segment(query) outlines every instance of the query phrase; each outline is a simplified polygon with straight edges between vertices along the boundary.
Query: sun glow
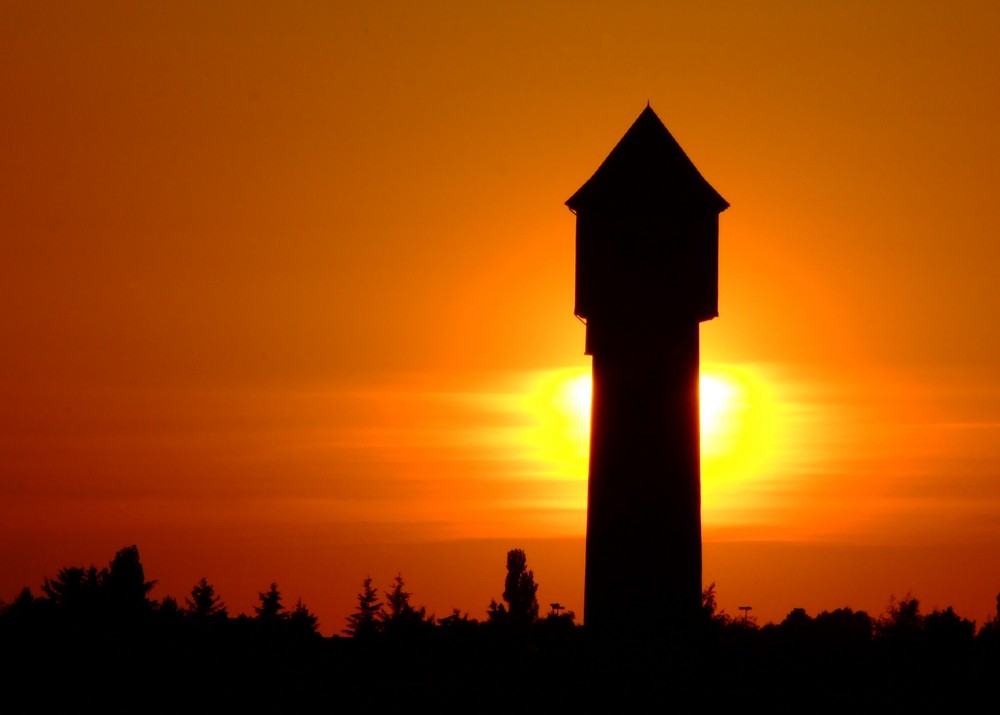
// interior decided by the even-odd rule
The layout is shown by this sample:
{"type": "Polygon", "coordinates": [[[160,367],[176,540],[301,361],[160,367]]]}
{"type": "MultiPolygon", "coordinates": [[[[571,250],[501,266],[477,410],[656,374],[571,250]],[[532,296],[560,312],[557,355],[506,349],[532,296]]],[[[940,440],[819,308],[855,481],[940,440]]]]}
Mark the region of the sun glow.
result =
{"type": "Polygon", "coordinates": [[[751,378],[745,371],[726,366],[713,366],[701,372],[699,383],[701,446],[703,468],[721,460],[746,459],[748,431],[752,428],[754,415],[749,414],[751,410],[760,413],[760,394],[754,394],[751,378]]]}
{"type": "Polygon", "coordinates": [[[557,470],[563,474],[586,478],[587,470],[586,465],[589,454],[590,414],[592,384],[589,368],[574,368],[543,373],[531,390],[530,401],[538,426],[536,437],[538,457],[562,464],[557,470]]]}
{"type": "Polygon", "coordinates": [[[559,387],[557,395],[557,403],[560,409],[575,423],[578,433],[589,440],[592,393],[592,381],[590,372],[586,371],[574,376],[567,377],[559,387]]]}
{"type": "MultiPolygon", "coordinates": [[[[703,459],[711,461],[728,458],[739,452],[746,456],[748,438],[760,439],[763,425],[758,422],[770,411],[765,403],[766,395],[762,378],[745,367],[712,365],[702,369],[699,382],[701,445],[703,459]]],[[[536,407],[548,413],[543,419],[553,425],[559,425],[562,436],[573,439],[577,444],[570,450],[577,455],[587,453],[589,444],[592,388],[590,369],[575,369],[553,372],[540,383],[536,396],[536,407]]]]}
{"type": "Polygon", "coordinates": [[[772,388],[760,370],[751,366],[713,365],[702,366],[700,381],[701,433],[701,447],[703,476],[712,479],[754,476],[763,465],[774,457],[776,411],[778,406],[772,388]]]}
{"type": "Polygon", "coordinates": [[[730,445],[733,431],[738,428],[735,417],[740,408],[741,388],[737,382],[718,374],[704,374],[700,374],[699,385],[701,447],[703,457],[707,455],[713,456],[725,452],[730,445]]]}
{"type": "Polygon", "coordinates": [[[703,524],[716,526],[746,522],[759,505],[759,497],[765,490],[765,482],[778,465],[780,454],[777,437],[779,402],[772,384],[763,369],[750,365],[702,364],[700,383],[701,421],[701,463],[703,524]]]}
{"type": "MultiPolygon", "coordinates": [[[[747,509],[753,509],[751,493],[757,493],[760,479],[767,477],[778,463],[777,431],[779,403],[765,371],[756,365],[702,364],[699,383],[701,446],[702,500],[705,524],[722,524],[745,518],[747,509]]],[[[542,472],[551,479],[570,479],[582,484],[569,508],[585,508],[590,436],[592,385],[590,367],[540,372],[527,389],[524,406],[530,417],[530,426],[523,436],[528,444],[529,458],[544,465],[542,472]]]]}

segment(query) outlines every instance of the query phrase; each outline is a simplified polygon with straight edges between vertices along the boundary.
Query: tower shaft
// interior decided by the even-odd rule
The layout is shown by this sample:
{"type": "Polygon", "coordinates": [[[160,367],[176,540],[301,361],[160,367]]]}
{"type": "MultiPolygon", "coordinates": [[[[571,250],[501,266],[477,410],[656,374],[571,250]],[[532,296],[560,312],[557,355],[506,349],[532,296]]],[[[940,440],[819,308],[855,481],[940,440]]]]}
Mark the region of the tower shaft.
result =
{"type": "Polygon", "coordinates": [[[593,321],[588,322],[588,348],[593,357],[593,393],[588,497],[584,620],[590,630],[602,634],[626,630],[639,611],[656,613],[647,621],[665,624],[694,622],[700,605],[702,584],[698,381],[699,377],[699,326],[696,321],[670,326],[636,325],[630,330],[593,321]]]}

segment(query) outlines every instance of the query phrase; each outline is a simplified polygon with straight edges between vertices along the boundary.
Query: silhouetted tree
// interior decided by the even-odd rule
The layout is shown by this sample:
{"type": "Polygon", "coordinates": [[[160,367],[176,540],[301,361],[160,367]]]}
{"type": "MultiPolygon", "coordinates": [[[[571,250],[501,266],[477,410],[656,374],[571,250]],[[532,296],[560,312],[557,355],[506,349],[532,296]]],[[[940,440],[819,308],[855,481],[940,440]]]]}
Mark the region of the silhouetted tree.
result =
{"type": "Polygon", "coordinates": [[[427,617],[425,608],[416,608],[411,605],[410,600],[411,594],[404,589],[404,582],[401,575],[397,575],[394,580],[394,584],[391,590],[385,592],[385,606],[379,614],[382,631],[388,634],[412,637],[421,629],[433,624],[433,620],[427,617]]]}
{"type": "Polygon", "coordinates": [[[559,603],[550,604],[550,611],[539,621],[544,633],[548,635],[562,635],[570,633],[576,628],[575,619],[575,612],[564,609],[559,603]]]}
{"type": "Polygon", "coordinates": [[[504,622],[507,615],[507,610],[505,606],[497,602],[496,599],[491,599],[487,609],[487,617],[489,622],[494,623],[504,622]]]}
{"type": "Polygon", "coordinates": [[[10,603],[0,602],[0,619],[9,623],[16,622],[22,625],[26,625],[34,619],[40,613],[41,599],[36,598],[29,587],[24,587],[10,603]]]}
{"type": "Polygon", "coordinates": [[[875,625],[876,633],[880,638],[901,641],[912,642],[918,639],[923,625],[923,618],[920,612],[920,603],[908,593],[903,599],[897,601],[894,596],[890,598],[890,602],[884,614],[877,620],[875,625]]]}
{"type": "Polygon", "coordinates": [[[520,549],[513,549],[507,552],[507,574],[505,580],[505,587],[502,597],[507,606],[499,604],[492,599],[488,611],[488,615],[491,622],[503,623],[516,627],[529,626],[537,621],[539,608],[536,595],[537,589],[532,571],[527,569],[526,553],[520,549]]]}
{"type": "Polygon", "coordinates": [[[1000,655],[1000,592],[996,597],[996,609],[994,614],[987,618],[978,635],[979,641],[983,643],[987,649],[992,648],[997,655],[1000,655]]]}
{"type": "Polygon", "coordinates": [[[180,605],[173,596],[164,596],[160,601],[153,601],[153,610],[160,614],[173,616],[175,614],[180,615],[181,609],[180,605]]]}
{"type": "Polygon", "coordinates": [[[804,627],[808,627],[814,621],[803,608],[794,608],[785,618],[780,625],[794,629],[800,629],[804,627]]]}
{"type": "Polygon", "coordinates": [[[154,601],[153,605],[153,609],[157,616],[163,621],[172,622],[182,616],[182,611],[177,601],[174,597],[168,595],[159,601],[154,601]]]}
{"type": "Polygon", "coordinates": [[[803,608],[794,608],[777,627],[770,624],[763,626],[762,633],[768,643],[774,644],[791,662],[803,657],[819,657],[828,667],[833,661],[846,662],[855,661],[870,643],[872,634],[872,620],[864,611],[856,613],[846,608],[831,612],[825,611],[812,618],[803,608]]]}
{"type": "MultiPolygon", "coordinates": [[[[192,589],[190,597],[185,597],[186,608],[184,613],[195,618],[207,618],[211,617],[224,618],[228,616],[227,608],[206,578],[202,578],[192,589]]],[[[262,603],[265,595],[261,594],[262,603]]]]}
{"type": "Polygon", "coordinates": [[[93,616],[99,607],[103,581],[106,575],[106,570],[99,571],[94,565],[88,568],[76,567],[67,567],[60,570],[54,579],[45,578],[41,587],[46,599],[60,612],[75,616],[86,614],[93,616]]]}
{"type": "Polygon", "coordinates": [[[435,635],[442,643],[448,643],[464,651],[473,646],[482,635],[483,631],[479,621],[457,608],[453,608],[450,614],[436,620],[435,635]]]}
{"type": "Polygon", "coordinates": [[[924,617],[923,625],[925,636],[930,647],[939,654],[949,653],[971,644],[976,630],[975,622],[961,617],[956,614],[950,605],[944,610],[936,609],[924,617]]]}
{"type": "Polygon", "coordinates": [[[280,592],[276,583],[272,582],[268,591],[259,593],[260,605],[254,607],[257,620],[264,623],[272,623],[280,621],[287,617],[280,592]]]}
{"type": "Polygon", "coordinates": [[[473,628],[479,625],[478,620],[471,618],[468,613],[462,613],[459,608],[453,608],[450,615],[436,620],[438,627],[442,629],[449,629],[464,630],[473,628]]]}
{"type": "Polygon", "coordinates": [[[293,608],[289,613],[287,619],[290,632],[294,635],[300,637],[306,637],[319,636],[318,625],[318,617],[307,608],[300,597],[293,608]]]}
{"type": "Polygon", "coordinates": [[[778,626],[783,643],[799,647],[805,646],[814,636],[815,630],[815,620],[802,608],[793,608],[778,626]]]}
{"type": "Polygon", "coordinates": [[[923,660],[925,641],[923,629],[923,618],[918,600],[908,595],[899,601],[893,595],[885,611],[875,622],[875,634],[874,641],[876,649],[889,665],[893,675],[890,679],[902,680],[909,677],[915,665],[923,660]]]}
{"type": "Polygon", "coordinates": [[[104,579],[104,585],[110,607],[117,616],[130,618],[149,613],[153,607],[147,595],[155,585],[155,581],[146,581],[137,546],[133,545],[119,550],[111,562],[104,579]]]}
{"type": "Polygon", "coordinates": [[[385,592],[386,600],[386,607],[383,613],[383,620],[387,622],[401,617],[413,610],[409,602],[411,594],[404,590],[404,581],[399,573],[395,578],[392,590],[385,592]]]}
{"type": "Polygon", "coordinates": [[[875,623],[871,616],[865,611],[856,611],[846,607],[829,611],[824,611],[818,614],[814,620],[817,638],[827,643],[837,643],[859,647],[871,641],[875,630],[875,623]]]}
{"type": "Polygon", "coordinates": [[[0,615],[9,615],[19,610],[29,610],[34,607],[37,600],[29,587],[24,587],[17,595],[12,602],[8,603],[0,600],[0,615]]]}
{"type": "Polygon", "coordinates": [[[378,599],[378,594],[370,576],[364,579],[362,589],[358,596],[358,604],[355,608],[355,612],[347,618],[348,626],[342,631],[346,634],[358,639],[370,638],[379,632],[383,609],[383,605],[378,599]]]}
{"type": "Polygon", "coordinates": [[[731,624],[731,619],[725,611],[718,609],[716,593],[716,584],[713,582],[702,591],[700,616],[701,620],[700,627],[707,633],[713,633],[717,634],[725,627],[731,624]]]}
{"type": "Polygon", "coordinates": [[[712,616],[715,614],[717,607],[716,584],[713,582],[702,591],[701,600],[701,606],[707,615],[712,616]]]}

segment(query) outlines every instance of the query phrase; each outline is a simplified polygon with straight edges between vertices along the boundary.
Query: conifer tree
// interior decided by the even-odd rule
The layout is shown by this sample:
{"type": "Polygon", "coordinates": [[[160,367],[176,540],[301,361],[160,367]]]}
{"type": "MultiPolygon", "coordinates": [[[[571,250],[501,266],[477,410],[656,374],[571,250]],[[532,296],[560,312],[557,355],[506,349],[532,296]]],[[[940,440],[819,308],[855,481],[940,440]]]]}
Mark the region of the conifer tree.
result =
{"type": "Polygon", "coordinates": [[[260,605],[254,607],[257,619],[262,622],[275,622],[286,619],[288,616],[282,603],[282,597],[278,588],[277,584],[272,582],[268,591],[259,593],[260,605]]]}
{"type": "Polygon", "coordinates": [[[300,597],[293,608],[288,615],[288,622],[289,626],[296,635],[305,636],[319,635],[318,628],[318,617],[307,608],[300,597]]]}
{"type": "Polygon", "coordinates": [[[214,587],[208,582],[206,578],[202,578],[192,589],[190,597],[185,598],[186,607],[185,611],[188,615],[198,618],[205,618],[212,617],[225,618],[228,614],[226,606],[215,592],[214,587]]]}
{"type": "Polygon", "coordinates": [[[389,633],[412,635],[414,631],[426,625],[430,625],[432,620],[427,617],[425,607],[415,608],[410,602],[411,594],[405,590],[402,575],[397,575],[394,580],[394,584],[391,590],[385,592],[386,602],[385,607],[380,615],[382,630],[389,633]]]}
{"type": "Polygon", "coordinates": [[[353,638],[363,639],[372,637],[379,632],[383,612],[383,605],[378,599],[378,594],[371,577],[369,576],[364,579],[362,589],[358,596],[358,604],[355,608],[355,612],[347,618],[348,626],[342,631],[353,638]]]}

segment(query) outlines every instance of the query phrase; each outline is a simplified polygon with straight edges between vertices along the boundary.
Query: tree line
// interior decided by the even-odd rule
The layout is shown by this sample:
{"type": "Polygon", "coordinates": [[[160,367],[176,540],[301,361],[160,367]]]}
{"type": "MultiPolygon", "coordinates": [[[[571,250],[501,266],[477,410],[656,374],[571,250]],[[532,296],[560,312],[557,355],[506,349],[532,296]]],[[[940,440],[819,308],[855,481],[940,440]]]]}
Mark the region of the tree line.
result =
{"type": "MultiPolygon", "coordinates": [[[[286,606],[277,582],[258,594],[252,615],[231,616],[227,606],[206,577],[199,580],[181,602],[169,595],[157,601],[149,596],[157,581],[147,581],[137,545],[119,549],[106,568],[73,566],[61,568],[53,578],[44,578],[39,596],[26,586],[10,602],[0,601],[0,625],[9,630],[15,626],[53,624],[74,628],[87,624],[110,628],[145,621],[165,625],[184,622],[208,627],[230,621],[256,624],[261,632],[309,637],[320,637],[318,618],[300,598],[290,608],[286,606]]],[[[525,551],[514,548],[507,553],[507,570],[501,602],[491,599],[483,622],[457,609],[442,619],[428,614],[425,607],[414,605],[401,574],[396,576],[391,587],[380,594],[371,576],[364,578],[354,611],[347,616],[340,635],[362,640],[382,636],[415,636],[435,628],[461,628],[485,624],[512,629],[528,628],[542,621],[561,624],[565,628],[575,627],[575,614],[555,604],[547,615],[540,618],[533,570],[528,569],[525,551]]]]}
{"type": "MultiPolygon", "coordinates": [[[[44,578],[39,597],[27,585],[9,602],[0,599],[0,623],[59,621],[67,624],[91,621],[106,626],[142,619],[212,623],[233,620],[226,605],[206,577],[199,580],[180,604],[172,595],[156,601],[149,596],[157,581],[147,580],[136,544],[119,549],[106,568],[71,566],[60,569],[54,578],[44,578]]],[[[456,609],[441,619],[414,604],[400,573],[381,595],[371,576],[363,579],[354,611],[347,616],[340,634],[357,639],[420,634],[434,628],[488,625],[524,630],[544,622],[570,630],[577,627],[575,614],[554,602],[546,615],[540,615],[535,578],[523,549],[510,549],[506,556],[506,571],[501,601],[490,599],[484,622],[456,609]]],[[[736,617],[718,609],[714,582],[702,593],[702,615],[706,632],[773,633],[838,635],[863,641],[913,639],[967,641],[979,637],[985,639],[1000,637],[1000,593],[997,597],[996,612],[977,630],[976,622],[958,615],[951,606],[922,614],[919,600],[909,594],[898,600],[891,596],[886,612],[874,617],[864,611],[842,608],[812,616],[796,607],[779,623],[760,624],[746,613],[736,617]]],[[[320,636],[318,618],[300,598],[290,607],[286,606],[278,584],[272,582],[258,597],[253,616],[239,615],[234,620],[253,622],[303,636],[320,636]]]]}
{"type": "MultiPolygon", "coordinates": [[[[734,617],[718,608],[714,583],[704,590],[695,642],[667,643],[655,624],[665,616],[652,607],[638,613],[634,607],[641,579],[622,585],[622,630],[645,637],[614,643],[593,641],[571,612],[554,603],[544,614],[537,603],[537,584],[523,549],[508,550],[501,597],[490,601],[481,620],[458,610],[439,618],[415,603],[400,574],[382,591],[369,576],[362,581],[355,606],[335,636],[320,635],[317,617],[300,598],[288,607],[276,582],[260,592],[252,614],[233,615],[208,578],[201,578],[182,600],[150,598],[156,581],[147,579],[136,545],[119,550],[105,568],[70,566],[43,580],[38,596],[25,586],[10,602],[0,601],[0,655],[15,665],[1,672],[16,686],[38,679],[60,685],[60,693],[71,700],[101,682],[104,689],[131,688],[131,695],[163,692],[170,709],[184,706],[195,691],[216,693],[222,705],[236,702],[252,710],[265,702],[281,713],[290,698],[303,706],[325,696],[363,702],[372,691],[440,704],[447,694],[459,710],[482,698],[508,705],[538,691],[550,695],[549,706],[562,709],[570,700],[586,707],[605,697],[618,707],[629,697],[667,697],[673,691],[706,689],[734,706],[746,702],[748,683],[772,698],[809,698],[820,691],[844,708],[879,700],[885,707],[936,702],[946,708],[1000,680],[1000,593],[996,613],[980,626],[947,608],[924,612],[917,597],[891,598],[885,612],[875,616],[845,607],[812,615],[796,607],[780,622],[760,625],[746,612],[734,617]]],[[[123,712],[135,703],[123,697],[123,712]]]]}

